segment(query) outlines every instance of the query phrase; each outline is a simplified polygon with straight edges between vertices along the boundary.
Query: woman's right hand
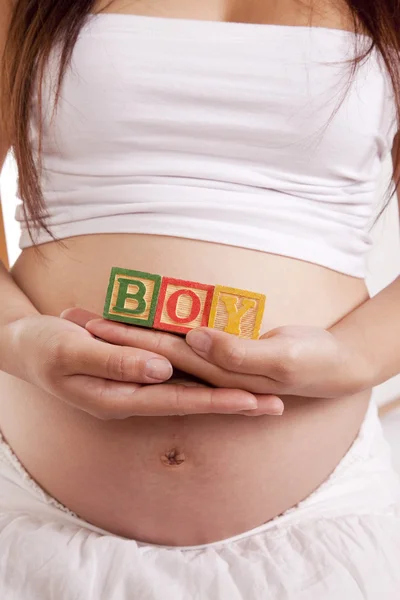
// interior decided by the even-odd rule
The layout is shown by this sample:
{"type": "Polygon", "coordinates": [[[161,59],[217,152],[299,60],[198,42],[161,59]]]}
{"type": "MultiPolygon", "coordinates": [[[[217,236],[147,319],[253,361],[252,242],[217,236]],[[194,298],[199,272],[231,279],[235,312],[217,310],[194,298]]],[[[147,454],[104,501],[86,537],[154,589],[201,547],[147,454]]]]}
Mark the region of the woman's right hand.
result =
{"type": "Polygon", "coordinates": [[[101,419],[122,419],[134,416],[163,416],[208,413],[245,414],[257,408],[257,398],[249,392],[236,389],[214,388],[200,385],[190,386],[164,383],[171,377],[173,370],[168,360],[156,353],[136,348],[109,344],[95,338],[82,327],[63,318],[40,315],[30,315],[1,327],[0,336],[2,350],[0,358],[0,369],[38,387],[71,405],[101,419]]]}

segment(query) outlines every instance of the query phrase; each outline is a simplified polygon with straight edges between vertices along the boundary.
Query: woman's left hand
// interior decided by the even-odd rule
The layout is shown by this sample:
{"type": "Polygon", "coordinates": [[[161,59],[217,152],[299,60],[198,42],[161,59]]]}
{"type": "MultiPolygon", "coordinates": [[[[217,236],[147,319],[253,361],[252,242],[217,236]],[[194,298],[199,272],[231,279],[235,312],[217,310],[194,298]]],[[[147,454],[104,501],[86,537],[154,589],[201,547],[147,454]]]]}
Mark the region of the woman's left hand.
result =
{"type": "Polygon", "coordinates": [[[371,387],[372,373],[373,369],[368,363],[366,356],[359,356],[343,336],[323,328],[307,326],[283,326],[269,331],[257,340],[244,339],[218,330],[207,328],[199,328],[188,333],[185,340],[199,356],[229,372],[243,375],[263,378],[269,393],[280,395],[292,395],[308,397],[331,398],[355,394],[371,387]]]}
{"type": "Polygon", "coordinates": [[[199,328],[188,333],[186,338],[160,331],[105,320],[82,309],[72,309],[67,318],[82,325],[93,335],[111,343],[136,347],[155,352],[166,357],[174,367],[217,387],[243,389],[256,394],[290,395],[320,398],[331,398],[350,395],[369,388],[371,370],[365,358],[357,355],[341,337],[321,328],[305,326],[285,326],[271,330],[256,340],[247,340],[212,328],[199,328]],[[195,347],[195,341],[202,333],[209,347],[203,350],[195,347]]]}

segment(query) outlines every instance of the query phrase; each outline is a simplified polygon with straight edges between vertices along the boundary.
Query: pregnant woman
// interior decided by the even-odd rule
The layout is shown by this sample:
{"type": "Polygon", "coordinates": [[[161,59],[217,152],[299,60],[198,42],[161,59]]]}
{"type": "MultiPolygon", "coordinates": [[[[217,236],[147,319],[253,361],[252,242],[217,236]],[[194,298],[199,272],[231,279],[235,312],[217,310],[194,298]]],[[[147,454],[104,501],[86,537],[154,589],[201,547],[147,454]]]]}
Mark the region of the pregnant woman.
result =
{"type": "Polygon", "coordinates": [[[371,389],[400,371],[400,278],[371,300],[365,284],[367,252],[371,244],[370,230],[387,203],[374,189],[384,159],[396,151],[400,78],[400,10],[396,0],[299,3],[295,0],[271,1],[115,0],[107,4],[88,0],[6,0],[1,3],[1,163],[11,148],[17,163],[21,255],[9,273],[3,266],[0,283],[0,598],[7,600],[262,600],[396,600],[400,589],[400,488],[379,423],[371,389]],[[185,336],[101,319],[110,271],[113,266],[265,293],[266,302],[259,340],[210,328],[195,328],[185,336]]]}

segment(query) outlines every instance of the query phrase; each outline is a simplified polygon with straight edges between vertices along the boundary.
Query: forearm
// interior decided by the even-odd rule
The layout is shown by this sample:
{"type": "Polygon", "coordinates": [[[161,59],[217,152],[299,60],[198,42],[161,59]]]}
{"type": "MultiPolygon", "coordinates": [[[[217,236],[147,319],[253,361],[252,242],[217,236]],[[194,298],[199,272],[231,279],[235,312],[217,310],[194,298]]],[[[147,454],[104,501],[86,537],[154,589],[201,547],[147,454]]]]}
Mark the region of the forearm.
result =
{"type": "Polygon", "coordinates": [[[38,312],[34,306],[27,297],[16,284],[7,270],[0,260],[0,327],[1,327],[26,316],[31,315],[38,314],[38,312]]]}
{"type": "Polygon", "coordinates": [[[400,276],[388,286],[375,296],[368,300],[329,329],[332,334],[346,343],[353,351],[355,357],[361,357],[369,372],[366,375],[366,383],[371,387],[382,383],[400,372],[400,276]]]}

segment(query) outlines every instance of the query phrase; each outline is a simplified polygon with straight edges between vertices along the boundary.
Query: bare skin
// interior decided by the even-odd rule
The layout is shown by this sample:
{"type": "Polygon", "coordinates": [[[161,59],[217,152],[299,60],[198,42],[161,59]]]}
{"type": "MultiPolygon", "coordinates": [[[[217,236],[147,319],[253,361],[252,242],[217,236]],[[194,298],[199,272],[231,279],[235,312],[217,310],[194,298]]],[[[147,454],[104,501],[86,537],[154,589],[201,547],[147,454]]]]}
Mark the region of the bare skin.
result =
{"type": "MultiPolygon", "coordinates": [[[[188,545],[220,539],[261,524],[305,497],[323,481],[347,450],[356,435],[365,410],[368,394],[332,400],[285,398],[284,416],[265,416],[254,418],[230,415],[201,415],[145,418],[135,417],[120,421],[102,421],[62,403],[21,381],[2,375],[0,385],[3,392],[0,407],[3,432],[24,464],[43,487],[78,514],[97,525],[123,535],[157,543],[188,545]]],[[[159,236],[109,235],[80,237],[68,240],[68,250],[64,251],[51,243],[41,247],[47,261],[38,260],[33,250],[26,250],[13,269],[14,279],[42,314],[58,315],[67,307],[82,306],[96,313],[101,312],[110,266],[130,263],[132,256],[141,254],[140,266],[144,270],[215,283],[228,279],[235,286],[268,293],[268,308],[265,312],[263,331],[286,324],[329,326],[366,299],[366,290],[360,281],[311,264],[243,249],[159,236]],[[240,264],[241,268],[233,271],[232,264],[240,264]],[[259,272],[266,274],[260,281],[259,272]]]]}
{"type": "MultiPolygon", "coordinates": [[[[32,476],[51,494],[85,519],[112,532],[149,542],[173,545],[192,545],[221,539],[260,525],[306,497],[329,475],[348,449],[357,434],[370,394],[365,392],[356,396],[326,400],[286,397],[284,415],[252,418],[236,415],[194,415],[167,417],[133,417],[123,420],[102,421],[55,399],[29,384],[0,372],[0,420],[2,432],[32,476]]],[[[15,281],[42,314],[58,316],[66,308],[80,306],[101,315],[110,267],[120,265],[172,276],[212,283],[224,283],[265,293],[268,299],[262,331],[285,325],[311,325],[327,328],[353,310],[369,297],[364,282],[313,264],[250,250],[169,237],[124,234],[82,236],[65,240],[65,250],[53,243],[42,245],[42,259],[31,248],[24,251],[11,272],[15,281]],[[133,256],[140,256],[140,263],[131,264],[133,256]]],[[[229,7],[223,2],[191,3],[172,0],[163,4],[112,2],[106,11],[209,20],[227,20],[300,25],[309,24],[310,14],[305,5],[289,1],[278,3],[252,2],[248,13],[235,2],[229,7]]],[[[322,5],[316,10],[315,25],[346,29],[345,14],[322,5]]]]}

